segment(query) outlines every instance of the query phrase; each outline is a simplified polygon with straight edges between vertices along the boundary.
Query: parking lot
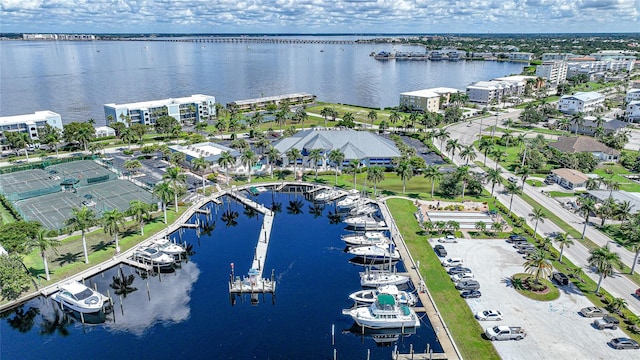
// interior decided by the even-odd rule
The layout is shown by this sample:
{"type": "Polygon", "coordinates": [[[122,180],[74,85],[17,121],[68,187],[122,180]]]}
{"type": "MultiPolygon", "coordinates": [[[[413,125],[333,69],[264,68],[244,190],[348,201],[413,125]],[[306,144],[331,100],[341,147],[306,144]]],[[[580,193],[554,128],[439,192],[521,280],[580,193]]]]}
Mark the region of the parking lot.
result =
{"type": "MultiPolygon", "coordinates": [[[[504,240],[483,240],[461,239],[458,243],[443,244],[448,252],[447,257],[459,257],[463,259],[464,265],[472,270],[480,284],[481,297],[476,299],[468,299],[467,302],[473,313],[484,310],[493,309],[500,310],[504,315],[504,321],[481,321],[482,328],[496,325],[521,326],[528,332],[527,337],[520,341],[498,341],[493,343],[503,359],[640,359],[640,350],[614,350],[606,343],[615,337],[627,337],[622,330],[598,330],[592,326],[593,318],[585,318],[577,313],[581,308],[594,305],[571,284],[561,287],[558,300],[547,302],[534,301],[519,294],[511,287],[509,279],[513,273],[524,273],[523,256],[504,240]]],[[[435,240],[431,240],[432,247],[438,244],[435,240]]]]}

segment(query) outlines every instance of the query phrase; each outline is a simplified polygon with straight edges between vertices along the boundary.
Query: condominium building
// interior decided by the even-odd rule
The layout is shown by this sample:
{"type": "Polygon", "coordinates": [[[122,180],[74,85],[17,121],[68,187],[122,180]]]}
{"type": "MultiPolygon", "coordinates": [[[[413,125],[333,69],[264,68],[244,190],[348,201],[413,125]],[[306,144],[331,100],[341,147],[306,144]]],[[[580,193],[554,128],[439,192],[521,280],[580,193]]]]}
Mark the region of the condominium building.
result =
{"type": "Polygon", "coordinates": [[[104,111],[107,125],[116,122],[122,122],[128,125],[137,123],[147,125],[151,125],[155,124],[157,119],[162,116],[171,116],[181,123],[195,123],[201,121],[205,121],[216,115],[215,102],[215,97],[201,94],[197,94],[189,97],[177,98],[122,104],[104,104],[104,111]]]}
{"type": "Polygon", "coordinates": [[[613,72],[625,71],[630,72],[634,67],[634,61],[626,60],[606,60],[604,61],[585,61],[575,62],[571,61],[567,62],[567,78],[570,78],[581,73],[591,74],[595,73],[608,71],[613,72]]]}
{"type": "Polygon", "coordinates": [[[625,117],[627,121],[632,122],[640,122],[640,101],[632,101],[627,104],[625,111],[625,117]]]}
{"type": "Polygon", "coordinates": [[[512,53],[508,53],[506,54],[509,60],[522,61],[529,61],[533,60],[533,53],[525,52],[514,52],[512,53]]]}
{"type": "Polygon", "coordinates": [[[409,109],[416,110],[433,112],[437,112],[443,104],[447,104],[450,100],[450,94],[461,92],[458,89],[442,87],[433,88],[408,92],[400,93],[400,107],[405,107],[409,109]]]}
{"type": "Polygon", "coordinates": [[[568,60],[568,59],[576,56],[576,55],[569,53],[543,53],[541,57],[542,62],[549,61],[564,61],[568,60]]]}
{"type": "Polygon", "coordinates": [[[625,50],[601,50],[597,52],[589,55],[597,60],[629,60],[634,61],[637,59],[634,52],[629,51],[625,50]]]}
{"type": "Polygon", "coordinates": [[[627,103],[635,101],[640,101],[640,88],[636,88],[638,89],[632,89],[628,90],[626,95],[625,99],[627,103]]]}
{"type": "Polygon", "coordinates": [[[227,104],[227,108],[231,109],[234,108],[238,111],[243,112],[248,111],[265,110],[270,105],[278,106],[282,101],[288,101],[291,106],[311,104],[315,102],[317,96],[306,93],[293,93],[295,94],[290,94],[266,97],[233,101],[227,104]]]}
{"type": "Polygon", "coordinates": [[[553,60],[551,61],[545,61],[540,65],[536,66],[536,76],[546,79],[547,86],[553,88],[557,87],[557,85],[565,81],[567,76],[567,63],[564,61],[553,60]]]}
{"type": "Polygon", "coordinates": [[[32,114],[0,117],[0,137],[6,131],[27,133],[32,141],[36,141],[39,140],[39,131],[47,124],[62,131],[63,127],[61,116],[55,112],[49,111],[39,111],[32,114]]]}
{"type": "Polygon", "coordinates": [[[515,78],[508,77],[506,78],[500,78],[489,81],[481,81],[470,84],[465,90],[470,102],[482,104],[489,104],[493,102],[497,103],[503,100],[504,97],[523,96],[526,82],[519,77],[515,78]]]}
{"type": "Polygon", "coordinates": [[[572,95],[565,95],[560,98],[558,102],[558,110],[563,113],[568,114],[574,114],[579,113],[588,114],[603,107],[604,105],[605,96],[597,92],[578,92],[572,95]]]}

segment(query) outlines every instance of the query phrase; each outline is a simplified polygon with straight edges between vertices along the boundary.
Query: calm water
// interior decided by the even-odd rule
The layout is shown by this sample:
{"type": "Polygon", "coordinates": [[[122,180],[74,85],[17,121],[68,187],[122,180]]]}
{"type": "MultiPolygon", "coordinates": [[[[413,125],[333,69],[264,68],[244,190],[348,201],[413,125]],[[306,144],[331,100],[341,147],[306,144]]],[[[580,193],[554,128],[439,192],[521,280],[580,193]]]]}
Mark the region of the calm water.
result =
{"type": "MultiPolygon", "coordinates": [[[[398,106],[400,92],[440,86],[463,89],[471,82],[522,72],[523,64],[502,62],[482,62],[378,61],[368,55],[374,51],[393,51],[394,47],[390,45],[265,44],[185,43],[139,41],[47,42],[0,41],[0,116],[17,115],[46,109],[61,113],[64,122],[81,121],[94,118],[98,124],[104,123],[103,103],[122,103],[185,96],[198,93],[213,95],[222,104],[235,100],[297,92],[307,92],[317,95],[319,100],[376,107],[398,106]]],[[[422,51],[421,47],[395,46],[397,51],[422,51]]]]}
{"type": "MultiPolygon", "coordinates": [[[[132,291],[122,298],[122,314],[119,301],[116,297],[115,320],[111,314],[105,323],[84,326],[77,320],[59,311],[54,302],[41,298],[31,301],[15,311],[2,314],[0,321],[0,359],[46,359],[74,357],[86,353],[97,359],[139,358],[143,359],[194,358],[201,359],[332,359],[335,348],[339,359],[366,359],[367,349],[371,349],[371,359],[389,359],[394,345],[404,352],[408,352],[411,343],[416,350],[425,350],[427,342],[436,351],[441,351],[426,316],[417,332],[392,343],[392,347],[379,347],[371,337],[350,333],[353,322],[340,311],[352,305],[347,294],[360,289],[358,273],[362,268],[349,263],[350,256],[344,252],[340,235],[346,233],[343,223],[331,224],[327,214],[336,210],[329,204],[318,214],[311,213],[310,203],[299,195],[262,193],[258,201],[269,207],[273,202],[280,203],[282,211],[276,215],[265,267],[265,276],[274,270],[278,286],[274,304],[271,295],[265,295],[257,306],[251,306],[248,296],[231,305],[227,285],[231,262],[235,263],[236,274],[240,275],[249,268],[262,222],[262,216],[250,217],[241,206],[232,201],[217,207],[214,230],[197,238],[193,229],[172,236],[194,245],[191,259],[175,271],[146,279],[131,268],[124,266],[121,273],[126,277],[133,275],[132,291]],[[220,217],[227,209],[238,212],[237,225],[227,224],[220,217]],[[290,201],[303,201],[302,214],[291,214],[290,201]],[[331,343],[331,325],[335,323],[335,347],[331,343]]],[[[104,293],[121,270],[114,268],[88,280],[104,293]]]]}

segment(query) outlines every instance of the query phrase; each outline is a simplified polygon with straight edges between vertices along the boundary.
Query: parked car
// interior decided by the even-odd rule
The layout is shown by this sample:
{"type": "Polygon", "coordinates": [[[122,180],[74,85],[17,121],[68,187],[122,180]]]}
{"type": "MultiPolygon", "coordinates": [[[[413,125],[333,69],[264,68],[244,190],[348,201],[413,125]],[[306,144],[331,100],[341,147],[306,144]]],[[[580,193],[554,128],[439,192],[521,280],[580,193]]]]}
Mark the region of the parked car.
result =
{"type": "Polygon", "coordinates": [[[457,243],[458,241],[458,239],[453,235],[449,234],[439,239],[438,241],[442,243],[457,243]]]}
{"type": "Polygon", "coordinates": [[[523,236],[518,234],[511,234],[506,241],[509,243],[524,242],[528,241],[527,240],[526,237],[523,236]]]}
{"type": "Polygon", "coordinates": [[[586,307],[581,309],[579,313],[584,317],[589,317],[587,318],[596,317],[602,317],[606,315],[607,315],[607,313],[604,309],[596,307],[586,307]]]}
{"type": "Polygon", "coordinates": [[[640,349],[640,344],[636,341],[632,339],[628,338],[624,338],[622,337],[620,338],[616,338],[612,339],[609,343],[613,348],[618,350],[625,349],[640,349]]]}
{"type": "Polygon", "coordinates": [[[568,276],[561,272],[554,272],[552,276],[553,280],[559,285],[567,285],[569,284],[569,280],[568,276]]]}
{"type": "Polygon", "coordinates": [[[471,298],[477,298],[481,297],[481,292],[478,290],[468,290],[466,291],[462,291],[460,295],[461,295],[461,297],[466,299],[471,298]]]}
{"type": "Polygon", "coordinates": [[[515,176],[510,176],[509,178],[508,176],[508,181],[515,184],[516,183],[518,182],[518,178],[514,177],[515,176]]]}
{"type": "Polygon", "coordinates": [[[609,315],[605,315],[604,317],[600,318],[597,319],[593,321],[593,325],[600,330],[607,328],[614,330],[618,328],[620,321],[616,318],[613,317],[609,315]]]}
{"type": "Polygon", "coordinates": [[[500,311],[496,310],[485,310],[479,312],[475,314],[476,319],[480,320],[481,321],[498,321],[503,320],[503,315],[500,311]]]}
{"type": "Polygon", "coordinates": [[[464,273],[470,273],[472,272],[470,268],[469,268],[458,266],[454,267],[449,268],[448,273],[450,275],[454,275],[464,273]]]}
{"type": "Polygon", "coordinates": [[[456,289],[461,290],[477,290],[481,287],[480,286],[479,282],[475,280],[463,280],[465,281],[461,281],[456,284],[456,289]]]}
{"type": "Polygon", "coordinates": [[[521,254],[527,255],[535,251],[537,247],[533,246],[523,246],[518,249],[517,252],[521,254]]]}
{"type": "Polygon", "coordinates": [[[463,273],[459,274],[451,275],[451,280],[455,283],[459,282],[460,281],[471,280],[475,278],[474,274],[470,273],[463,273]]]}
{"type": "Polygon", "coordinates": [[[460,258],[449,258],[443,261],[442,260],[442,265],[446,267],[454,267],[459,266],[463,264],[463,260],[460,258]]]}
{"type": "Polygon", "coordinates": [[[489,327],[485,329],[485,333],[486,337],[492,341],[501,340],[520,340],[524,338],[527,334],[525,330],[521,327],[501,326],[495,326],[493,327],[489,327]]]}
{"type": "Polygon", "coordinates": [[[527,242],[518,242],[514,243],[513,247],[519,250],[519,249],[523,248],[532,247],[536,247],[532,244],[527,242]]]}
{"type": "Polygon", "coordinates": [[[442,245],[439,244],[434,247],[434,251],[436,252],[437,256],[442,257],[446,257],[448,253],[447,252],[443,245],[442,245]]]}

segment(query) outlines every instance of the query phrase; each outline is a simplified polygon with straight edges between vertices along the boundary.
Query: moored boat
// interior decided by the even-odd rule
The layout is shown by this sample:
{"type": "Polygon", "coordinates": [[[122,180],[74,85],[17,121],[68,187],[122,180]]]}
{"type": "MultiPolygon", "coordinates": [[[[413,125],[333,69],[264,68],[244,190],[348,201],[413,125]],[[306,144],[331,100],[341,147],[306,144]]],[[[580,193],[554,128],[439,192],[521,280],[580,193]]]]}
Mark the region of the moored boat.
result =
{"type": "Polygon", "coordinates": [[[356,323],[362,327],[376,329],[405,328],[420,327],[420,319],[412,308],[406,305],[397,304],[394,296],[387,294],[379,294],[374,302],[369,306],[359,307],[343,310],[343,314],[351,316],[356,323]]]}
{"type": "Polygon", "coordinates": [[[386,285],[376,288],[378,289],[366,289],[354,292],[348,297],[358,304],[370,304],[374,302],[379,294],[389,294],[394,296],[397,303],[411,306],[415,306],[417,303],[417,296],[407,291],[400,291],[396,285],[386,285]]]}
{"type": "Polygon", "coordinates": [[[342,235],[341,239],[349,246],[359,246],[378,245],[382,245],[382,246],[390,244],[391,240],[381,232],[364,232],[366,233],[342,235]]]}
{"type": "Polygon", "coordinates": [[[163,253],[172,256],[177,257],[186,252],[185,248],[183,246],[173,243],[169,240],[162,238],[164,239],[159,239],[152,241],[151,246],[159,250],[163,253]]]}
{"type": "Polygon", "coordinates": [[[316,201],[328,201],[338,196],[339,196],[340,192],[336,190],[328,190],[320,193],[315,196],[314,199],[316,201]]]}
{"type": "Polygon", "coordinates": [[[373,229],[386,227],[386,223],[384,221],[378,220],[370,216],[357,216],[355,217],[350,217],[344,220],[347,225],[355,229],[373,229]]]}
{"type": "Polygon", "coordinates": [[[146,264],[150,265],[155,268],[159,268],[164,269],[173,267],[175,261],[173,256],[165,254],[158,249],[154,247],[138,247],[134,252],[133,256],[133,260],[146,264]]]}
{"type": "Polygon", "coordinates": [[[375,213],[379,210],[378,209],[377,207],[371,204],[363,204],[365,203],[356,206],[349,211],[349,215],[353,216],[366,215],[370,215],[375,213]]]}
{"type": "Polygon", "coordinates": [[[361,286],[366,287],[375,287],[375,288],[386,285],[399,285],[407,283],[411,279],[407,276],[386,272],[385,271],[375,272],[368,271],[366,272],[360,272],[360,280],[361,286]]]}
{"type": "Polygon", "coordinates": [[[355,247],[348,250],[347,252],[352,255],[372,260],[381,260],[385,261],[388,260],[392,261],[396,261],[400,259],[400,254],[393,244],[388,244],[390,245],[384,247],[375,245],[355,247]]]}
{"type": "Polygon", "coordinates": [[[95,313],[104,310],[107,304],[109,304],[109,298],[77,281],[73,281],[60,286],[60,290],[54,294],[51,298],[60,304],[63,309],[71,309],[81,313],[95,313]]]}
{"type": "Polygon", "coordinates": [[[343,209],[350,209],[358,205],[362,205],[361,200],[359,195],[348,195],[343,199],[337,202],[336,204],[338,208],[343,209]]]}

